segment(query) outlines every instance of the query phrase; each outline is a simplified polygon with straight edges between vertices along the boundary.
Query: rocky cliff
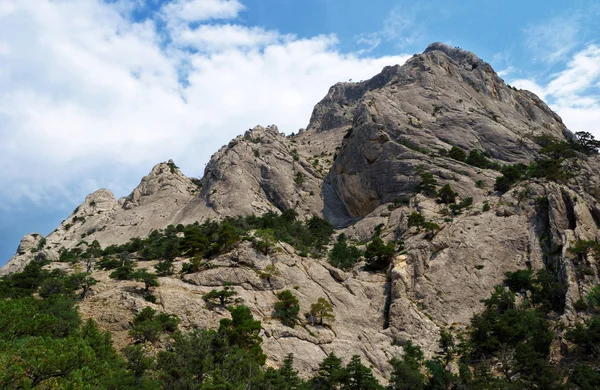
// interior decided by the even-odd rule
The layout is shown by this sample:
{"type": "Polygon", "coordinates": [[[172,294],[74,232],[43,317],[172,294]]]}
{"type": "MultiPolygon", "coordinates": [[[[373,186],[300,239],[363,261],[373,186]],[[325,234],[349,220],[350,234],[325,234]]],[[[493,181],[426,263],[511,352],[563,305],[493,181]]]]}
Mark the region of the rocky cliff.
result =
{"type": "MultiPolygon", "coordinates": [[[[386,273],[366,272],[359,264],[349,272],[339,270],[322,259],[304,258],[286,243],[276,243],[280,251],[264,256],[245,243],[225,254],[208,260],[213,267],[181,278],[161,277],[157,304],[146,302],[135,291],[139,283],[111,281],[106,271],[93,271],[100,283],[93,288],[94,294],[80,304],[80,311],[114,333],[118,344],[126,344],[128,324],[135,312],[148,305],[179,315],[185,328],[214,327],[227,312],[208,309],[200,294],[230,282],[241,298],[263,322],[264,347],[271,364],[278,365],[287,353],[294,352],[302,372],[312,371],[329,351],[345,358],[357,353],[380,374],[388,370],[388,359],[399,352],[404,341],[413,339],[431,354],[436,348],[440,329],[465,326],[495,285],[501,283],[505,272],[524,268],[553,270],[567,289],[564,322],[574,321],[577,316],[572,305],[598,281],[598,262],[591,255],[582,259],[568,250],[577,240],[600,240],[600,158],[596,155],[565,162],[574,175],[559,181],[529,177],[503,194],[493,189],[499,166],[520,163],[528,164],[540,158],[540,137],[568,140],[574,137],[554,112],[533,93],[507,86],[489,65],[468,51],[436,43],[401,65],[390,66],[368,81],[336,84],[315,108],[307,128],[296,135],[281,135],[276,126],[256,127],[233,140],[213,155],[200,182],[186,178],[172,162],[158,164],[129,196],[118,200],[105,188],[92,194],[53,232],[43,239],[38,233],[24,237],[14,258],[2,269],[2,273],[18,272],[31,260],[49,259],[52,267],[74,268],[58,261],[61,248],[84,247],[95,239],[104,247],[147,235],[153,230],[215,218],[296,209],[301,220],[323,215],[355,242],[367,242],[378,227],[384,240],[404,241],[405,254],[397,254],[386,273]],[[331,329],[311,326],[287,328],[271,318],[276,291],[293,290],[304,312],[320,296],[333,304],[337,319],[331,329]],[[470,200],[459,213],[449,213],[447,206],[418,191],[422,173],[431,173],[439,187],[449,183],[460,200],[470,200]],[[407,216],[416,211],[439,227],[434,233],[408,227],[407,216]],[[487,163],[486,167],[447,155],[453,146],[465,151],[479,151],[487,163]],[[278,274],[266,283],[259,273],[268,266],[274,266],[278,274]]],[[[190,261],[183,256],[175,261],[178,268],[190,261]]],[[[138,267],[151,269],[153,262],[139,262],[138,267]]]]}

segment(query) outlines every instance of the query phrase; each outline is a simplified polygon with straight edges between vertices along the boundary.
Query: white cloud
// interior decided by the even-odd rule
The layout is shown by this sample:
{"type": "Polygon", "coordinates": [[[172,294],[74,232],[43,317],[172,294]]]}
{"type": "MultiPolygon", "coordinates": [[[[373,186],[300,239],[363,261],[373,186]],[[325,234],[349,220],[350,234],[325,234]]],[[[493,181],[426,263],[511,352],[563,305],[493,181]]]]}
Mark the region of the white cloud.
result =
{"type": "Polygon", "coordinates": [[[517,88],[527,90],[532,92],[536,95],[544,101],[546,97],[546,89],[538,84],[534,80],[524,79],[518,79],[510,82],[510,84],[517,88]]]}
{"type": "Polygon", "coordinates": [[[233,47],[256,47],[276,42],[280,37],[278,33],[273,31],[268,31],[258,27],[248,27],[237,25],[225,24],[227,25],[202,25],[195,29],[185,26],[173,32],[172,37],[175,43],[182,46],[187,46],[206,51],[221,51],[229,49],[233,47]]]}
{"type": "Polygon", "coordinates": [[[568,64],[566,69],[558,74],[548,85],[548,92],[558,97],[562,97],[571,98],[584,92],[600,79],[600,47],[591,44],[588,48],[576,54],[572,60],[568,64]]]}
{"type": "Polygon", "coordinates": [[[508,66],[508,67],[501,70],[496,73],[501,77],[505,77],[509,75],[510,74],[514,73],[516,69],[512,66],[508,66]]]}
{"type": "Polygon", "coordinates": [[[571,53],[579,42],[581,20],[581,16],[576,13],[568,17],[556,17],[528,27],[524,30],[526,41],[526,46],[532,53],[534,59],[550,63],[554,63],[565,60],[570,52],[571,53]]]}
{"type": "Polygon", "coordinates": [[[540,85],[534,80],[528,79],[515,80],[510,83],[517,87],[530,90],[542,98],[548,100],[551,108],[560,114],[568,128],[573,131],[587,131],[592,133],[600,139],[600,98],[596,86],[600,79],[600,47],[590,44],[587,48],[575,54],[567,64],[565,69],[553,75],[544,87],[540,85]]]}
{"type": "Polygon", "coordinates": [[[422,3],[416,3],[411,6],[406,7],[402,6],[395,6],[389,13],[383,23],[382,28],[378,31],[370,33],[364,33],[360,34],[355,37],[357,44],[366,46],[361,52],[366,53],[371,51],[378,47],[382,42],[390,42],[397,47],[403,48],[409,45],[413,45],[424,37],[424,18],[419,19],[419,16],[424,9],[422,3]]]}
{"type": "Polygon", "coordinates": [[[162,10],[164,14],[167,18],[188,21],[203,21],[211,19],[229,19],[234,18],[245,8],[239,1],[235,0],[177,0],[164,6],[162,10]]]}
{"type": "MultiPolygon", "coordinates": [[[[165,46],[153,21],[133,24],[124,12],[124,4],[112,5],[99,0],[59,2],[41,0],[34,2],[2,2],[0,9],[0,46],[2,50],[0,65],[0,139],[0,205],[5,209],[17,208],[25,200],[53,207],[59,202],[79,203],[87,193],[101,187],[109,187],[118,195],[125,195],[155,163],[173,158],[187,175],[201,175],[209,156],[233,137],[258,124],[277,124],[283,132],[291,132],[307,125],[314,104],[324,96],[331,85],[341,80],[370,78],[387,65],[404,62],[408,56],[365,58],[338,53],[335,36],[318,36],[311,39],[298,39],[272,31],[229,24],[202,24],[193,29],[186,22],[171,23],[169,32],[181,40],[165,46]],[[203,49],[190,51],[180,48],[189,32],[188,44],[203,49]],[[188,79],[182,87],[181,77],[188,79]]],[[[241,9],[237,2],[206,1],[226,8],[186,10],[190,20],[232,17],[241,9]]],[[[171,15],[201,2],[178,2],[163,9],[171,15]]]]}

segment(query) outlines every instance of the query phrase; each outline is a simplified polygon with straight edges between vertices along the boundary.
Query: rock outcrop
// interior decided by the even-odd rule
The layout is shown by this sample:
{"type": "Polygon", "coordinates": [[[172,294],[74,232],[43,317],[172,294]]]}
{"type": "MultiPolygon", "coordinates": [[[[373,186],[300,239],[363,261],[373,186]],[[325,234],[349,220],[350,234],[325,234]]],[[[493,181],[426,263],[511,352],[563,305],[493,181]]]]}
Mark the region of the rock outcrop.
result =
{"type": "MultiPolygon", "coordinates": [[[[349,273],[330,266],[325,259],[303,258],[285,243],[278,243],[279,252],[266,258],[245,243],[210,261],[212,268],[180,278],[161,278],[156,308],[179,315],[185,328],[214,327],[227,311],[208,309],[200,295],[228,281],[263,324],[264,347],[272,365],[280,364],[287,353],[294,352],[301,372],[310,373],[329,351],[346,358],[356,353],[373,366],[378,376],[390,370],[387,362],[409,338],[424,347],[428,355],[436,351],[440,329],[464,327],[496,284],[501,283],[506,272],[524,268],[553,270],[567,289],[563,320],[568,323],[578,317],[572,305],[598,281],[598,262],[592,255],[582,258],[567,250],[578,240],[600,240],[600,158],[596,155],[571,161],[568,169],[576,175],[560,183],[539,179],[525,180],[503,195],[492,190],[499,171],[480,168],[446,156],[453,145],[466,151],[477,150],[496,164],[528,163],[539,157],[540,147],[535,141],[540,135],[566,139],[573,137],[558,116],[534,94],[507,86],[489,65],[468,51],[436,43],[401,65],[390,66],[368,81],[336,84],[314,109],[308,128],[293,136],[281,135],[276,126],[256,127],[239,136],[213,155],[200,182],[185,177],[172,162],[157,164],[128,197],[118,200],[104,188],[90,195],[43,243],[40,235],[26,235],[13,259],[0,271],[4,274],[21,270],[28,261],[43,259],[57,260],[59,251],[96,240],[104,247],[148,235],[152,230],[228,216],[257,214],[294,208],[303,220],[315,215],[327,217],[338,229],[356,242],[367,242],[377,227],[385,240],[403,240],[406,254],[398,254],[386,274],[368,273],[358,266],[349,273]],[[288,329],[271,318],[276,291],[293,290],[304,312],[321,296],[332,302],[337,319],[331,328],[310,326],[288,329]],[[462,201],[471,198],[472,204],[456,216],[448,213],[445,206],[416,191],[422,172],[432,173],[439,186],[450,184],[462,201]],[[415,210],[441,227],[435,236],[407,227],[407,216],[415,210]],[[280,273],[267,280],[259,275],[270,264],[280,273]]],[[[114,333],[117,344],[125,345],[129,321],[143,306],[152,305],[136,294],[137,282],[116,282],[108,278],[106,271],[93,271],[99,282],[92,296],[81,303],[80,311],[114,333]]],[[[153,262],[140,262],[137,266],[151,269],[153,262]]],[[[189,260],[177,259],[178,267],[189,260]]]]}

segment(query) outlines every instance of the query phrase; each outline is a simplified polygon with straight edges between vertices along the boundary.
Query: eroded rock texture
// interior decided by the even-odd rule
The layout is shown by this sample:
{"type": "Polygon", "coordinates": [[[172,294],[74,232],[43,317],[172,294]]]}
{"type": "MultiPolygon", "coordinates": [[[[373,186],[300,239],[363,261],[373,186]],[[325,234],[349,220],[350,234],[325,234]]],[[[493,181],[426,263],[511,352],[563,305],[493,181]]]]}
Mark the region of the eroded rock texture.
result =
{"type": "MultiPolygon", "coordinates": [[[[591,254],[583,259],[567,251],[578,240],[600,240],[600,160],[597,155],[569,162],[574,177],[561,184],[539,179],[523,182],[502,196],[492,189],[499,171],[479,168],[447,157],[445,152],[455,145],[466,151],[478,150],[499,164],[527,163],[539,157],[536,136],[573,137],[560,120],[535,94],[507,86],[487,64],[472,53],[436,43],[401,65],[390,66],[364,83],[337,83],[314,109],[308,128],[293,136],[283,136],[275,126],[255,128],[236,138],[213,155],[199,183],[184,176],[172,162],[158,164],[128,197],[117,200],[109,190],[93,192],[41,245],[41,235],[26,235],[13,259],[2,269],[2,273],[17,272],[28,262],[42,259],[57,260],[60,249],[98,240],[103,247],[140,237],[171,224],[201,222],[207,219],[295,209],[302,220],[314,215],[324,216],[355,241],[368,241],[378,225],[384,239],[404,240],[407,254],[398,254],[387,273],[368,273],[358,266],[349,273],[333,268],[323,259],[302,258],[285,243],[278,243],[279,252],[266,258],[244,243],[230,253],[211,260],[213,268],[181,278],[160,278],[156,306],[141,299],[139,282],[113,282],[106,271],[93,271],[99,282],[90,297],[80,304],[80,311],[114,333],[118,346],[127,343],[128,323],[136,312],[147,305],[179,315],[185,328],[216,326],[227,310],[208,308],[200,295],[228,281],[263,324],[264,349],[269,356],[269,364],[278,365],[288,352],[294,352],[299,369],[306,375],[315,369],[326,353],[333,352],[345,358],[357,353],[381,375],[387,373],[389,358],[401,352],[401,344],[411,338],[430,354],[436,351],[440,328],[464,327],[496,284],[501,283],[506,272],[525,268],[553,270],[567,287],[564,322],[576,320],[573,304],[598,281],[598,264],[591,254]],[[271,318],[276,292],[290,288],[300,301],[302,314],[321,296],[332,302],[337,319],[330,328],[315,326],[288,328],[271,318]],[[440,186],[450,184],[460,199],[472,198],[473,204],[461,214],[450,218],[433,198],[415,193],[422,172],[432,173],[440,186]],[[441,227],[434,238],[407,226],[407,216],[416,210],[441,227]],[[267,280],[259,272],[272,264],[280,273],[267,280]]],[[[153,262],[140,262],[137,266],[152,269],[153,262]]],[[[178,268],[188,259],[177,259],[178,268]]]]}

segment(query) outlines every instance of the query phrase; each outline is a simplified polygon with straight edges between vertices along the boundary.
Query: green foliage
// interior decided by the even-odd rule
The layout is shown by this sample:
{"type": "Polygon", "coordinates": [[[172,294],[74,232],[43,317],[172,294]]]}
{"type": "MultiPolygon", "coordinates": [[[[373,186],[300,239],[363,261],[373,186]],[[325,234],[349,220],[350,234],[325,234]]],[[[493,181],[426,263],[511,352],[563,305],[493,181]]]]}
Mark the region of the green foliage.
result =
{"type": "Polygon", "coordinates": [[[108,277],[118,280],[134,280],[134,269],[133,262],[129,260],[123,260],[120,266],[115,269],[108,277]]]}
{"type": "MultiPolygon", "coordinates": [[[[102,253],[107,258],[100,262],[107,265],[112,265],[109,258],[120,253],[132,253],[137,252],[144,260],[161,259],[170,261],[179,256],[200,256],[200,258],[207,258],[229,251],[251,230],[258,230],[257,250],[269,252],[273,250],[275,241],[283,241],[293,246],[300,251],[319,255],[329,242],[333,228],[327,220],[315,216],[304,223],[296,220],[296,214],[294,210],[286,210],[280,215],[271,211],[259,217],[253,215],[245,217],[229,217],[219,222],[208,220],[201,224],[195,223],[177,228],[172,225],[168,226],[164,231],[153,230],[145,239],[136,238],[123,245],[107,247],[102,253]],[[176,236],[178,231],[183,232],[183,237],[176,236]]],[[[169,275],[171,271],[167,264],[162,264],[158,275],[169,275]]],[[[187,268],[183,272],[188,273],[194,269],[187,268]]]]}
{"type": "MultiPolygon", "coordinates": [[[[470,341],[471,359],[496,359],[500,364],[499,370],[508,378],[518,378],[514,384],[521,387],[557,388],[559,379],[558,374],[549,364],[548,359],[550,345],[554,336],[544,312],[534,309],[516,307],[514,294],[497,285],[495,291],[489,299],[484,300],[485,308],[484,312],[473,317],[471,321],[470,341]],[[505,358],[510,355],[510,359],[505,358]]],[[[513,282],[518,281],[517,285],[522,285],[525,278],[521,276],[512,278],[513,282]]]]}
{"type": "Polygon", "coordinates": [[[132,375],[130,386],[134,388],[145,389],[156,389],[160,388],[160,383],[147,375],[156,368],[156,358],[147,355],[144,347],[140,345],[127,346],[123,351],[123,353],[127,361],[126,366],[132,375]]]}
{"type": "Polygon", "coordinates": [[[598,154],[600,147],[600,140],[596,140],[594,136],[590,133],[581,131],[575,133],[575,140],[574,142],[578,150],[588,155],[598,154]]]}
{"type": "Polygon", "coordinates": [[[578,363],[580,364],[576,364],[574,368],[569,375],[569,384],[572,385],[577,386],[578,389],[583,390],[595,390],[600,388],[600,372],[586,364],[578,363]]]}
{"type": "Polygon", "coordinates": [[[458,195],[452,188],[450,184],[446,184],[437,192],[437,196],[438,196],[440,202],[446,204],[451,204],[455,203],[455,200],[458,195]]]}
{"type": "Polygon", "coordinates": [[[448,207],[452,212],[453,215],[460,215],[462,212],[462,210],[471,206],[472,206],[473,201],[472,197],[467,197],[463,199],[458,203],[459,204],[453,203],[448,205],[448,207]]]}
{"type": "Polygon", "coordinates": [[[346,234],[342,233],[337,237],[337,241],[328,255],[329,263],[334,266],[346,270],[351,269],[358,261],[363,254],[356,246],[347,244],[346,234]]]}
{"type": "Polygon", "coordinates": [[[467,156],[464,150],[456,146],[453,146],[448,152],[447,156],[455,160],[463,162],[465,161],[467,156]]]}
{"type": "Polygon", "coordinates": [[[418,232],[425,222],[425,218],[421,213],[415,212],[413,212],[408,216],[407,221],[407,225],[409,228],[414,227],[416,227],[418,232]]]}
{"type": "Polygon", "coordinates": [[[248,307],[241,305],[229,308],[232,318],[230,319],[222,319],[219,326],[218,333],[226,340],[229,345],[235,345],[249,354],[254,362],[260,365],[265,363],[266,357],[263,353],[261,347],[262,339],[259,335],[261,328],[261,322],[254,319],[248,307]]]}
{"type": "Polygon", "coordinates": [[[420,192],[427,196],[435,196],[436,194],[437,181],[434,176],[434,175],[428,172],[420,173],[421,182],[418,187],[418,192],[420,192]]]}
{"type": "Polygon", "coordinates": [[[418,233],[422,227],[428,232],[430,236],[434,236],[435,232],[441,228],[438,224],[431,221],[426,221],[424,216],[417,212],[412,212],[407,219],[407,224],[408,228],[415,227],[418,233]]]}
{"type": "Polygon", "coordinates": [[[403,347],[404,355],[402,359],[394,358],[390,362],[393,369],[391,376],[389,390],[413,389],[425,389],[426,383],[426,377],[422,372],[421,367],[424,362],[424,355],[420,347],[413,344],[409,339],[403,347]]]}
{"type": "Polygon", "coordinates": [[[500,193],[504,193],[508,191],[514,183],[509,180],[506,176],[499,176],[498,178],[497,176],[494,186],[494,190],[500,192],[500,193]]]}
{"type": "Polygon", "coordinates": [[[69,249],[61,248],[59,251],[59,261],[61,262],[65,262],[74,263],[78,262],[81,257],[83,257],[83,250],[78,247],[74,247],[76,248],[69,249]]]}
{"type": "Polygon", "coordinates": [[[491,207],[488,201],[487,200],[483,202],[482,211],[484,212],[489,211],[491,207]]]}
{"type": "Polygon", "coordinates": [[[438,224],[431,221],[427,221],[423,224],[423,228],[428,232],[430,236],[434,236],[436,232],[440,230],[440,226],[438,224]]]}
{"type": "Polygon", "coordinates": [[[407,204],[409,203],[408,199],[404,198],[395,198],[392,200],[392,204],[388,205],[388,210],[392,211],[400,207],[401,207],[402,204],[407,204]]]}
{"type": "Polygon", "coordinates": [[[159,340],[161,335],[166,332],[172,333],[176,330],[179,323],[179,318],[172,314],[161,313],[157,314],[156,310],[150,307],[146,307],[133,318],[133,326],[129,333],[136,342],[148,342],[153,343],[159,340]]]}
{"type": "Polygon", "coordinates": [[[365,268],[366,270],[377,271],[381,271],[387,269],[391,261],[396,250],[396,242],[391,241],[386,244],[379,236],[376,236],[367,246],[365,254],[366,263],[365,268]]]}
{"type": "Polygon", "coordinates": [[[564,170],[562,163],[563,161],[559,159],[545,158],[534,162],[530,164],[528,171],[528,176],[536,178],[545,178],[551,181],[557,181],[559,182],[564,181],[571,177],[571,176],[568,172],[564,170]]]}
{"type": "Polygon", "coordinates": [[[590,306],[595,309],[600,309],[600,285],[597,285],[593,287],[591,291],[585,298],[586,303],[590,306]]]}
{"type": "Polygon", "coordinates": [[[221,307],[225,307],[235,301],[233,298],[238,293],[231,287],[227,286],[220,290],[214,290],[214,289],[207,293],[202,296],[204,301],[211,305],[220,305],[221,307]]]}
{"type": "Polygon", "coordinates": [[[174,272],[174,268],[173,263],[172,261],[164,260],[165,261],[161,261],[154,266],[156,273],[157,276],[169,276],[173,274],[174,272]]]}
{"type": "Polygon", "coordinates": [[[115,269],[121,265],[121,261],[120,261],[116,259],[109,258],[108,256],[103,256],[103,257],[97,264],[98,269],[104,270],[108,270],[115,269]]]}
{"type": "Polygon", "coordinates": [[[486,153],[483,153],[478,150],[474,149],[470,151],[468,156],[465,162],[470,165],[481,168],[499,170],[501,165],[490,160],[486,157],[486,153]]]}
{"type": "MultiPolygon", "coordinates": [[[[139,312],[133,320],[131,335],[137,344],[169,339],[155,357],[140,344],[123,349],[124,361],[112,348],[109,334],[101,332],[93,321],[82,323],[75,307],[79,293],[94,284],[87,273],[66,274],[62,271],[45,271],[41,262],[26,265],[23,272],[0,278],[0,354],[0,388],[21,388],[176,389],[262,389],[266,390],[335,389],[382,389],[370,369],[355,355],[346,365],[332,353],[322,361],[315,376],[307,382],[302,381],[293,367],[293,357],[288,354],[280,368],[262,368],[266,358],[262,351],[261,326],[246,306],[230,306],[231,318],[222,319],[218,330],[206,330],[183,333],[177,332],[179,318],[166,313],[159,313],[149,307],[139,312]]],[[[550,343],[558,337],[551,329],[559,324],[554,319],[563,310],[565,291],[555,272],[521,270],[506,274],[505,288],[498,286],[488,299],[484,300],[485,310],[473,317],[470,328],[456,342],[450,331],[441,331],[438,353],[428,361],[418,346],[408,341],[403,345],[404,355],[391,360],[392,374],[388,389],[560,389],[565,388],[596,389],[600,384],[596,361],[600,356],[600,316],[591,316],[586,322],[566,329],[564,338],[575,347],[560,366],[551,366],[549,357],[550,343]],[[458,375],[451,371],[449,367],[458,367],[458,375]],[[517,306],[516,293],[521,297],[517,306]]],[[[321,297],[306,315],[312,323],[327,323],[333,314],[331,303],[321,297]]],[[[298,301],[289,290],[277,294],[282,304],[279,308],[297,321],[298,301]]],[[[600,308],[600,287],[596,286],[586,298],[592,309],[600,308]]],[[[376,231],[371,248],[385,245],[376,231]]],[[[217,290],[211,300],[225,306],[217,290]]],[[[295,221],[295,216],[286,214],[287,223],[295,221]]],[[[317,223],[313,228],[317,232],[321,229],[317,223]]],[[[232,299],[227,293],[224,299],[232,299]]]]}
{"type": "Polygon", "coordinates": [[[511,291],[517,293],[529,291],[531,298],[530,304],[546,312],[550,311],[561,312],[564,310],[566,287],[559,282],[556,275],[544,269],[535,272],[528,270],[521,270],[513,272],[509,272],[505,274],[506,277],[504,283],[511,291]]]}
{"type": "Polygon", "coordinates": [[[303,173],[299,172],[297,172],[295,176],[294,181],[297,185],[302,185],[304,182],[305,178],[303,173]]]}
{"type": "Polygon", "coordinates": [[[335,320],[335,316],[333,311],[333,307],[327,299],[320,297],[317,302],[312,304],[310,311],[307,316],[310,320],[312,324],[317,323],[320,325],[324,325],[324,321],[329,321],[333,322],[335,320]]]}
{"type": "Polygon", "coordinates": [[[118,356],[111,344],[110,334],[101,332],[91,319],[82,325],[75,306],[76,301],[73,296],[84,277],[78,274],[69,276],[63,273],[43,271],[40,264],[30,263],[23,272],[7,276],[1,280],[2,291],[4,299],[0,301],[0,388],[110,388],[125,388],[122,384],[131,376],[126,370],[123,360],[118,356]],[[44,299],[33,298],[32,294],[38,286],[47,286],[44,299]]]}
{"type": "Polygon", "coordinates": [[[268,264],[262,271],[259,271],[259,274],[260,278],[265,280],[269,282],[270,284],[272,276],[279,276],[280,274],[279,270],[272,264],[268,264]]]}
{"type": "Polygon", "coordinates": [[[274,230],[270,229],[262,229],[256,231],[255,235],[256,239],[252,242],[257,251],[261,252],[262,254],[266,256],[275,252],[276,248],[275,240],[276,241],[274,230]]]}
{"type": "Polygon", "coordinates": [[[46,238],[42,237],[38,243],[38,244],[35,249],[38,251],[42,250],[46,244],[46,238]]]}
{"type": "Polygon", "coordinates": [[[205,262],[201,256],[202,255],[197,255],[192,258],[191,258],[189,263],[183,264],[181,272],[183,274],[187,274],[199,272],[204,269],[208,267],[207,263],[205,262]]]}
{"type": "Polygon", "coordinates": [[[173,161],[169,161],[167,164],[169,168],[171,173],[175,173],[179,168],[173,161]]]}
{"type": "Polygon", "coordinates": [[[342,364],[342,360],[339,358],[332,352],[320,363],[317,375],[310,380],[311,388],[316,389],[331,390],[338,389],[343,380],[344,380],[345,374],[342,364]]]}
{"type": "Polygon", "coordinates": [[[596,358],[600,357],[600,316],[595,316],[586,321],[584,325],[580,324],[576,324],[575,328],[569,329],[566,333],[565,338],[575,344],[580,353],[596,358]]]}
{"type": "Polygon", "coordinates": [[[600,244],[592,240],[577,240],[572,246],[568,248],[569,252],[578,256],[581,260],[585,260],[585,258],[591,253],[589,252],[594,252],[595,256],[600,259],[600,244]]]}
{"type": "Polygon", "coordinates": [[[158,279],[156,274],[150,273],[146,270],[139,270],[134,272],[132,278],[137,281],[143,282],[145,287],[145,291],[148,291],[150,287],[158,287],[159,285],[158,279]]]}
{"type": "Polygon", "coordinates": [[[384,390],[373,375],[371,369],[363,365],[359,356],[355,354],[345,368],[343,384],[343,389],[354,390],[384,390]]]}
{"type": "Polygon", "coordinates": [[[293,328],[297,324],[298,320],[298,314],[300,310],[298,299],[294,296],[290,290],[284,290],[276,295],[278,299],[274,306],[274,316],[279,318],[282,324],[293,328]]]}

